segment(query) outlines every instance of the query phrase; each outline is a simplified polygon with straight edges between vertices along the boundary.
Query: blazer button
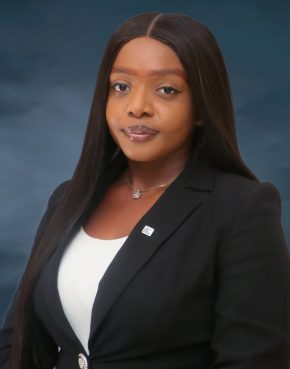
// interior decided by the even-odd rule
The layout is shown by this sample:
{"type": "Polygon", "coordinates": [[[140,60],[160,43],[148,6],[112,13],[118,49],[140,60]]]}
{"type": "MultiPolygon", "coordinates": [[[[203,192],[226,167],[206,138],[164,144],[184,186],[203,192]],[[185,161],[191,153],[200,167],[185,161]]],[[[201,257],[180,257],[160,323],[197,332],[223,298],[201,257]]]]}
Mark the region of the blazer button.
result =
{"type": "Polygon", "coordinates": [[[78,356],[78,364],[80,369],[88,369],[88,362],[86,357],[81,353],[79,353],[78,356]]]}

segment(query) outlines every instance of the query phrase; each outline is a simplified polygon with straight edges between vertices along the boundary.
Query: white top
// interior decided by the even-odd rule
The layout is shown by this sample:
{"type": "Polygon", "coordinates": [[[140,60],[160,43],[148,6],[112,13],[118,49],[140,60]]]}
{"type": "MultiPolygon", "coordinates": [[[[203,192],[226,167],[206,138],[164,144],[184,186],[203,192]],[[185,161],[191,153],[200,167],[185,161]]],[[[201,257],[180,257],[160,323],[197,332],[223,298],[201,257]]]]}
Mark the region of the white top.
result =
{"type": "Polygon", "coordinates": [[[72,328],[89,355],[88,342],[90,331],[91,315],[93,304],[98,288],[99,283],[109,265],[125,241],[127,236],[121,238],[109,240],[96,239],[88,235],[81,226],[80,230],[76,235],[66,249],[61,260],[58,273],[57,285],[60,298],[64,312],[72,328]]]}

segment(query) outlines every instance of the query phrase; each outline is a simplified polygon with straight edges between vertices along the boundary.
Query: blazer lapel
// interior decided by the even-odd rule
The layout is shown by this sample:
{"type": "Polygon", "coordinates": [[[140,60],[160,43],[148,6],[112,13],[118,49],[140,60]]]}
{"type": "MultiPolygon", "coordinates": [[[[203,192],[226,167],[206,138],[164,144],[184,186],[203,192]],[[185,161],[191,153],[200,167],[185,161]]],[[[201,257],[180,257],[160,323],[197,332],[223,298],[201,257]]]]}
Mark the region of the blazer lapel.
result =
{"type": "Polygon", "coordinates": [[[196,211],[213,188],[214,174],[215,172],[208,160],[205,150],[198,148],[193,153],[189,159],[185,168],[179,176],[170,186],[154,205],[142,218],[134,228],[110,265],[99,284],[98,291],[93,305],[89,346],[90,350],[98,333],[98,329],[112,306],[116,303],[118,298],[144,266],[150,259],[162,244],[170,237],[189,215],[196,211]]]}

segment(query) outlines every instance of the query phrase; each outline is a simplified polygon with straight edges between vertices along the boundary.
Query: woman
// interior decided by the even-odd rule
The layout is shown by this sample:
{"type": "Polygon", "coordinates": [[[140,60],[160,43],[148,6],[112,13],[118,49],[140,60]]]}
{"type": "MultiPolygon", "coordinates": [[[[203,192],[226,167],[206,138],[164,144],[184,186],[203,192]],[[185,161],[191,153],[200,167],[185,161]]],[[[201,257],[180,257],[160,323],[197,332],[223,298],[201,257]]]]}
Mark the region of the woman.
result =
{"type": "Polygon", "coordinates": [[[81,158],[71,180],[59,186],[51,196],[48,207],[39,227],[27,266],[1,332],[0,341],[0,368],[24,369],[41,368],[74,369],[78,368],[107,369],[193,369],[225,368],[240,369],[288,369],[289,345],[288,254],[280,220],[280,196],[271,183],[261,183],[242,161],[237,144],[229,82],[220,50],[213,36],[205,27],[188,16],[173,14],[146,13],[129,18],[111,37],[101,65],[81,158]]]}

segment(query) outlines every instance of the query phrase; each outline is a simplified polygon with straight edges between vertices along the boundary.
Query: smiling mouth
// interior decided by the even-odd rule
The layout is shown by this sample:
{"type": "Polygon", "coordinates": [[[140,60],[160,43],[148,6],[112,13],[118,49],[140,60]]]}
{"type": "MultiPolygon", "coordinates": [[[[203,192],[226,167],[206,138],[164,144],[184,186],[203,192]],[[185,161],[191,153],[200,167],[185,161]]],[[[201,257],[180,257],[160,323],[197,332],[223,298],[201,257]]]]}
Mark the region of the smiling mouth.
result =
{"type": "Polygon", "coordinates": [[[121,130],[128,136],[130,140],[135,141],[143,141],[148,140],[154,137],[154,136],[159,132],[145,125],[133,125],[123,129],[121,130]]]}

